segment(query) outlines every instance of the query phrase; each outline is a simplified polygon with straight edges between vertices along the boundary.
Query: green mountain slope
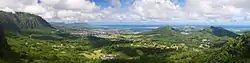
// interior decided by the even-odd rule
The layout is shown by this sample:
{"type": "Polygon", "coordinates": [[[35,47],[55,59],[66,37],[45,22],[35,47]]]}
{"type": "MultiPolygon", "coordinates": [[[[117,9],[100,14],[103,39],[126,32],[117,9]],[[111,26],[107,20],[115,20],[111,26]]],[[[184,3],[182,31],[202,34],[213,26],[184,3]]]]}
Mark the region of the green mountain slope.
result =
{"type": "Polygon", "coordinates": [[[248,34],[243,35],[239,38],[236,39],[229,42],[219,50],[215,51],[212,51],[207,54],[204,55],[198,58],[204,57],[201,59],[199,59],[199,61],[201,63],[201,62],[216,63],[249,63],[250,61],[250,53],[249,55],[250,49],[250,33],[246,33],[248,34]]]}
{"type": "Polygon", "coordinates": [[[42,28],[53,28],[48,22],[39,16],[27,13],[19,12],[18,11],[15,15],[18,17],[16,18],[20,20],[17,22],[20,28],[27,29],[42,28]]]}
{"type": "MultiPolygon", "coordinates": [[[[50,24],[40,17],[36,15],[30,14],[29,13],[17,12],[13,14],[14,13],[3,12],[5,11],[0,11],[0,63],[3,61],[1,60],[6,61],[12,63],[14,63],[11,61],[19,60],[19,54],[11,50],[12,49],[11,47],[13,46],[9,45],[8,46],[7,37],[8,39],[10,38],[17,39],[16,35],[19,35],[15,33],[19,33],[24,34],[30,35],[26,33],[29,32],[27,31],[33,32],[33,30],[38,30],[36,29],[43,30],[39,32],[41,32],[45,30],[51,30],[48,32],[50,32],[54,29],[50,24]],[[7,33],[4,33],[5,32],[7,33]]],[[[17,42],[21,42],[19,41],[14,41],[17,42]]]]}
{"type": "Polygon", "coordinates": [[[4,29],[12,31],[19,31],[29,29],[44,29],[46,28],[53,29],[53,28],[50,24],[40,17],[36,15],[30,14],[29,13],[17,12],[15,14],[6,12],[0,11],[0,24],[3,25],[4,29]]]}

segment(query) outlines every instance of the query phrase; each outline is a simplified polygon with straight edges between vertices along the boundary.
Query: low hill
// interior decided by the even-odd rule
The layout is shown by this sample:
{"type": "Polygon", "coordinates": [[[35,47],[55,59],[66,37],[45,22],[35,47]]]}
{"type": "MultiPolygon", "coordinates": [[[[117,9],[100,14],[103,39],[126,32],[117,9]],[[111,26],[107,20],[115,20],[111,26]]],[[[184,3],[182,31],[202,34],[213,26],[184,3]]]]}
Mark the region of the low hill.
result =
{"type": "Polygon", "coordinates": [[[199,30],[200,29],[193,29],[195,30],[190,29],[189,31],[183,30],[183,28],[174,28],[170,26],[164,26],[166,27],[161,27],[151,31],[147,32],[143,32],[138,35],[143,35],[143,36],[139,38],[148,39],[154,41],[160,42],[171,43],[184,43],[188,44],[192,46],[198,47],[200,46],[196,46],[200,44],[204,44],[209,45],[205,47],[221,47],[229,40],[234,38],[232,37],[237,37],[238,35],[227,30],[223,28],[217,27],[212,27],[199,30]]]}
{"type": "Polygon", "coordinates": [[[238,37],[239,35],[231,31],[227,30],[222,27],[218,27],[212,26],[211,27],[202,29],[198,31],[199,30],[192,30],[192,28],[188,30],[190,31],[186,31],[185,26],[184,29],[185,29],[184,31],[181,27],[180,29],[178,28],[176,29],[170,26],[164,26],[166,27],[161,27],[151,31],[147,32],[143,32],[140,34],[148,34],[146,35],[155,34],[169,34],[178,33],[177,35],[182,32],[200,32],[207,33],[220,37],[226,37],[224,36],[231,37],[238,37]]]}
{"type": "Polygon", "coordinates": [[[202,31],[210,33],[219,37],[225,37],[223,36],[234,37],[238,37],[239,35],[231,31],[227,30],[222,27],[218,27],[210,26],[212,27],[201,30],[202,31]]]}
{"type": "Polygon", "coordinates": [[[139,34],[143,34],[146,35],[155,34],[169,34],[176,33],[178,30],[175,29],[170,26],[164,26],[166,27],[161,27],[148,32],[143,32],[139,34]]]}

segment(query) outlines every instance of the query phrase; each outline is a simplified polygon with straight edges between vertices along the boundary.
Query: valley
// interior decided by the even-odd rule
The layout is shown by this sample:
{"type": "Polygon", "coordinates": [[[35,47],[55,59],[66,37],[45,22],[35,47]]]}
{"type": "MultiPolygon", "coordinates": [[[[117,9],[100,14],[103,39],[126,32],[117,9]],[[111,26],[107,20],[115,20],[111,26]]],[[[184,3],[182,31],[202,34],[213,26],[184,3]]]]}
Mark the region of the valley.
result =
{"type": "Polygon", "coordinates": [[[1,38],[0,47],[0,63],[231,63],[246,63],[250,62],[249,48],[250,34],[247,32],[241,35],[234,32],[228,30],[222,27],[212,26],[200,28],[195,28],[191,26],[186,26],[177,28],[170,26],[164,26],[147,31],[142,32],[138,33],[138,32],[132,30],[116,29],[104,29],[88,28],[89,24],[77,24],[74,26],[69,24],[57,23],[50,23],[40,17],[39,16],[27,13],[19,12],[15,14],[1,11],[0,13],[1,29],[2,30],[0,38],[1,38]]]}

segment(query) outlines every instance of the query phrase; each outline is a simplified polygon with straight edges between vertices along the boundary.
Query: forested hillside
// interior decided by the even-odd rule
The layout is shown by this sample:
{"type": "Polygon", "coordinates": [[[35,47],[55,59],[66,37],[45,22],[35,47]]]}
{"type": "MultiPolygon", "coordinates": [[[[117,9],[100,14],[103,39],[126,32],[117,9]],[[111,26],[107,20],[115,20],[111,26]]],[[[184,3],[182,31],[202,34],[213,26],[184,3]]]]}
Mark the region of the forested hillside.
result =
{"type": "Polygon", "coordinates": [[[250,47],[250,33],[247,33],[238,38],[234,40],[232,40],[225,45],[219,50],[215,51],[207,52],[208,53],[200,57],[204,57],[203,59],[199,59],[199,62],[203,62],[216,63],[249,63],[250,61],[250,53],[249,55],[250,49],[249,51],[250,47]]]}
{"type": "Polygon", "coordinates": [[[40,17],[35,15],[21,12],[14,13],[9,13],[0,11],[0,27],[0,36],[0,63],[249,63],[249,59],[250,57],[249,52],[250,33],[240,36],[221,27],[214,27],[204,28],[196,30],[192,28],[174,28],[170,26],[161,27],[154,30],[137,34],[116,34],[110,35],[106,37],[100,37],[92,35],[82,36],[83,35],[72,34],[72,32],[67,31],[67,27],[63,30],[54,28],[50,24],[40,17]]]}

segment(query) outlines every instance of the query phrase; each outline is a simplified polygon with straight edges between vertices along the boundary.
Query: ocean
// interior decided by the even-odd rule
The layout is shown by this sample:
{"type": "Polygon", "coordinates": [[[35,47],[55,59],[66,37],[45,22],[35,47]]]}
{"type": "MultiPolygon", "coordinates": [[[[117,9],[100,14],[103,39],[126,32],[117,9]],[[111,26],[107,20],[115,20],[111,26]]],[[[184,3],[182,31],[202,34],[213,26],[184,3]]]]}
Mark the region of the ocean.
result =
{"type": "Polygon", "coordinates": [[[139,32],[150,31],[159,27],[166,26],[164,25],[94,25],[90,28],[94,28],[107,29],[120,29],[131,30],[137,32],[139,32]]]}
{"type": "MultiPolygon", "coordinates": [[[[177,28],[188,26],[186,25],[92,25],[90,28],[106,29],[120,29],[131,30],[137,32],[141,32],[150,31],[157,28],[165,26],[171,26],[177,28]]],[[[222,27],[229,30],[234,31],[249,30],[250,30],[250,25],[248,26],[234,25],[223,25],[219,27],[222,27]]],[[[189,26],[190,26],[198,28],[206,28],[210,27],[209,25],[187,25],[189,26]]]]}

